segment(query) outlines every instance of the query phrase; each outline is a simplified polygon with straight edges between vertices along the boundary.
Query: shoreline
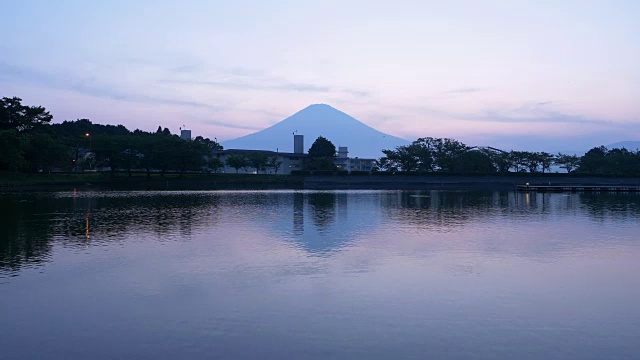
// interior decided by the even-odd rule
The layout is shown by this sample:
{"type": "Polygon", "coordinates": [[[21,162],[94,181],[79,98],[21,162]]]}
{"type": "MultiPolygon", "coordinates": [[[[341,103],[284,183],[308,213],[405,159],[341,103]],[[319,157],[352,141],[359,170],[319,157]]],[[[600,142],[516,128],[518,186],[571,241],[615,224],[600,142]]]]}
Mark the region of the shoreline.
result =
{"type": "Polygon", "coordinates": [[[121,174],[115,175],[99,173],[87,174],[17,174],[9,182],[5,177],[0,179],[0,191],[21,191],[50,190],[76,188],[110,190],[262,190],[275,189],[344,190],[472,190],[503,191],[516,190],[518,185],[547,186],[640,186],[640,177],[583,176],[563,174],[519,174],[497,175],[452,175],[448,174],[418,175],[378,175],[314,176],[223,174],[168,174],[163,177],[156,174],[150,178],[137,174],[131,177],[121,174]]]}
{"type": "Polygon", "coordinates": [[[334,177],[320,177],[312,176],[305,178],[305,188],[321,189],[369,189],[392,190],[516,190],[517,185],[524,185],[528,183],[532,185],[597,186],[640,186],[640,177],[599,177],[577,176],[558,176],[558,174],[536,174],[532,175],[512,175],[508,176],[490,175],[465,175],[385,176],[376,175],[364,176],[334,177]]]}

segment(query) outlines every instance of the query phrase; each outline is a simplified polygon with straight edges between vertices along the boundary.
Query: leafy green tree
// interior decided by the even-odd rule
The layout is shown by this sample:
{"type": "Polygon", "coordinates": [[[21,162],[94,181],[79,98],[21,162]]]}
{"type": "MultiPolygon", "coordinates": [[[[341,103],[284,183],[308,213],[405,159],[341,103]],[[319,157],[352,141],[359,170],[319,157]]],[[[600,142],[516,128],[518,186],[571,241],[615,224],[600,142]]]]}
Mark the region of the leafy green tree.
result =
{"type": "Polygon", "coordinates": [[[332,158],[336,156],[336,148],[334,144],[323,136],[319,136],[314,142],[308,151],[308,156],[311,158],[319,158],[323,157],[332,158]]]}
{"type": "Polygon", "coordinates": [[[222,151],[224,146],[220,145],[217,141],[210,140],[209,138],[203,138],[202,136],[198,136],[192,141],[195,143],[207,149],[212,152],[215,151],[222,151]]]}
{"type": "Polygon", "coordinates": [[[136,144],[130,144],[130,146],[125,149],[122,153],[122,166],[127,172],[129,177],[133,176],[132,175],[132,170],[139,167],[141,163],[142,154],[137,150],[136,144]]]}
{"type": "Polygon", "coordinates": [[[581,157],[579,170],[582,172],[592,173],[593,174],[606,172],[606,156],[608,152],[607,148],[603,146],[590,149],[585,155],[581,157]]]}
{"type": "Polygon", "coordinates": [[[509,156],[511,168],[513,168],[515,172],[526,172],[526,168],[528,164],[527,157],[527,152],[519,151],[510,151],[509,156]]]}
{"type": "Polygon", "coordinates": [[[634,166],[633,161],[633,153],[629,151],[625,148],[615,148],[608,151],[605,158],[607,166],[607,172],[614,174],[631,174],[634,166]]]}
{"type": "Polygon", "coordinates": [[[455,172],[484,174],[494,173],[496,171],[491,157],[486,152],[479,150],[471,150],[456,156],[456,160],[453,164],[455,172]]]}
{"type": "Polygon", "coordinates": [[[247,159],[250,166],[256,169],[256,174],[260,174],[260,171],[265,171],[268,165],[269,159],[267,155],[263,153],[257,152],[253,152],[248,154],[247,159]]]}
{"type": "Polygon", "coordinates": [[[437,139],[430,137],[420,138],[415,141],[404,149],[400,149],[399,155],[405,164],[402,168],[406,171],[414,171],[409,169],[415,168],[415,170],[430,172],[435,170],[437,166],[437,155],[440,139],[437,139]]]}
{"type": "Polygon", "coordinates": [[[305,164],[305,168],[311,170],[335,170],[336,168],[333,161],[336,155],[336,148],[334,144],[327,139],[321,136],[319,136],[308,150],[308,158],[305,164]]]}
{"type": "Polygon", "coordinates": [[[418,170],[425,167],[424,155],[427,153],[426,149],[420,144],[414,142],[413,144],[406,146],[398,146],[395,150],[383,149],[382,151],[385,156],[379,159],[378,163],[381,168],[394,172],[400,170],[409,172],[418,170]]]}
{"type": "Polygon", "coordinates": [[[188,171],[202,171],[204,166],[206,165],[206,158],[211,155],[211,151],[206,142],[202,141],[197,141],[185,140],[175,136],[170,137],[173,146],[175,149],[174,158],[176,162],[173,166],[174,169],[179,170],[181,174],[183,174],[188,171]]]}
{"type": "Polygon", "coordinates": [[[109,167],[113,173],[123,166],[125,154],[124,153],[127,148],[128,138],[121,136],[95,135],[92,140],[91,151],[95,156],[95,161],[96,163],[91,166],[100,167],[109,167]]]}
{"type": "Polygon", "coordinates": [[[267,164],[267,167],[273,169],[275,174],[278,174],[278,172],[283,163],[282,161],[278,160],[278,158],[276,157],[270,157],[267,164]]]}
{"type": "Polygon", "coordinates": [[[63,167],[69,161],[67,148],[55,139],[50,132],[37,130],[25,137],[24,155],[25,159],[29,165],[29,170],[34,171],[49,171],[57,167],[63,167]]]}
{"type": "Polygon", "coordinates": [[[580,158],[576,155],[570,155],[566,154],[558,153],[554,161],[554,164],[567,171],[567,173],[571,173],[575,171],[579,167],[580,163],[580,158]]]}
{"type": "Polygon", "coordinates": [[[450,172],[454,170],[459,159],[462,156],[469,150],[468,146],[457,140],[446,138],[444,139],[436,139],[436,154],[435,158],[437,166],[441,171],[450,172]]]}
{"type": "Polygon", "coordinates": [[[494,171],[501,173],[505,173],[509,172],[509,168],[511,167],[511,163],[509,153],[495,148],[489,147],[482,147],[484,148],[479,148],[480,152],[488,156],[491,160],[493,165],[494,171]]]}
{"type": "Polygon", "coordinates": [[[218,173],[219,169],[223,168],[224,167],[224,163],[218,158],[216,157],[212,157],[208,159],[207,164],[209,168],[213,170],[214,173],[218,173]]]}
{"type": "Polygon", "coordinates": [[[555,156],[552,154],[545,152],[539,152],[537,153],[536,153],[540,164],[540,168],[541,168],[543,174],[548,171],[550,171],[551,166],[555,163],[555,156]]]}
{"type": "Polygon", "coordinates": [[[14,129],[20,132],[29,131],[46,124],[50,123],[53,117],[44,107],[38,106],[30,106],[22,105],[22,99],[15,97],[9,98],[4,96],[0,101],[0,130],[5,130],[14,129]]]}
{"type": "Polygon", "coordinates": [[[25,167],[27,163],[24,157],[24,145],[18,132],[15,128],[10,130],[0,130],[0,169],[4,170],[17,171],[25,167]]]}
{"type": "MultiPolygon", "coordinates": [[[[398,168],[394,162],[390,160],[388,156],[384,156],[378,159],[377,159],[375,164],[376,168],[382,171],[386,171],[394,173],[394,172],[398,171],[398,168]]],[[[382,150],[383,154],[386,151],[390,151],[392,152],[394,150],[382,150]]]]}
{"type": "Polygon", "coordinates": [[[134,146],[139,155],[139,165],[146,170],[147,177],[151,177],[151,170],[158,169],[157,167],[160,162],[159,158],[162,146],[162,131],[153,134],[140,131],[134,132],[135,138],[134,146]]]}
{"type": "Polygon", "coordinates": [[[394,171],[400,169],[407,172],[416,171],[424,171],[429,172],[438,170],[443,171],[454,171],[458,170],[462,167],[460,158],[464,156],[469,157],[465,154],[470,148],[464,144],[454,139],[441,139],[428,137],[418,139],[409,145],[396,147],[395,151],[386,149],[381,151],[386,155],[378,160],[378,164],[380,168],[394,171]]]}
{"type": "Polygon", "coordinates": [[[242,154],[230,154],[226,159],[226,165],[235,169],[238,174],[239,170],[248,166],[249,166],[249,162],[246,156],[242,154]]]}
{"type": "Polygon", "coordinates": [[[519,153],[523,154],[522,155],[522,158],[524,167],[528,169],[530,173],[537,173],[540,167],[541,160],[538,154],[539,153],[531,152],[524,151],[519,153]]]}

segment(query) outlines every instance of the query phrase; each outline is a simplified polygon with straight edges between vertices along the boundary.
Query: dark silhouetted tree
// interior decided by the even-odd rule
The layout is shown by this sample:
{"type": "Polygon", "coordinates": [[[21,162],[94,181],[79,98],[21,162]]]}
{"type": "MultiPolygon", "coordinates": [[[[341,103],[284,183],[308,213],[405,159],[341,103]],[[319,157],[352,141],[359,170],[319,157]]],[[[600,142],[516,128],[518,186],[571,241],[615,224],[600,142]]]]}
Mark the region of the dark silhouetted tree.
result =
{"type": "Polygon", "coordinates": [[[248,154],[247,159],[250,166],[256,169],[256,174],[260,174],[260,171],[265,171],[268,164],[269,159],[267,155],[263,153],[255,152],[251,152],[253,153],[248,154]]]}
{"type": "Polygon", "coordinates": [[[230,154],[226,159],[226,165],[235,169],[238,174],[239,170],[248,166],[249,166],[249,162],[246,156],[242,154],[230,154]]]}
{"type": "Polygon", "coordinates": [[[334,165],[333,160],[336,155],[336,147],[332,142],[322,136],[319,136],[308,150],[308,158],[305,164],[305,168],[312,170],[335,170],[336,166],[334,165]]]}
{"type": "Polygon", "coordinates": [[[554,164],[567,171],[567,173],[571,173],[579,167],[580,163],[580,158],[576,155],[570,155],[566,154],[558,153],[554,161],[554,164]]]}

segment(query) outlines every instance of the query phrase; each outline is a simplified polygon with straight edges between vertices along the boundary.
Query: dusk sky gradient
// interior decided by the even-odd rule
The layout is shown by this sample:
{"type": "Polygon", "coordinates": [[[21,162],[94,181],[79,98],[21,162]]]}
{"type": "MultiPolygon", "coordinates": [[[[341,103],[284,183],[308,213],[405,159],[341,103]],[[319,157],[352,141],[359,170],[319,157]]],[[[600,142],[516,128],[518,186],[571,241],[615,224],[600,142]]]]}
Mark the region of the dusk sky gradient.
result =
{"type": "Polygon", "coordinates": [[[176,132],[184,123],[195,135],[226,140],[261,130],[314,103],[326,103],[383,132],[413,140],[418,137],[453,137],[471,145],[490,145],[508,149],[562,151],[579,150],[620,141],[640,139],[640,1],[333,1],[1,1],[0,96],[20,96],[27,105],[44,105],[58,121],[88,118],[97,123],[123,124],[129,128],[153,131],[161,124],[176,132]]]}

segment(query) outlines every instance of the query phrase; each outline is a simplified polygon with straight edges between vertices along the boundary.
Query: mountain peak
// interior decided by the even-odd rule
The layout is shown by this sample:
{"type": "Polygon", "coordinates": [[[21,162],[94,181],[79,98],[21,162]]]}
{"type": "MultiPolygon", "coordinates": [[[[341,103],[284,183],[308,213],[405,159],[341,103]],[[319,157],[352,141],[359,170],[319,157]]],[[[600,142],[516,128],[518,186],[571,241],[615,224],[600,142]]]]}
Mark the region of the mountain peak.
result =
{"type": "Polygon", "coordinates": [[[318,104],[312,104],[308,106],[300,111],[298,112],[311,111],[340,111],[327,104],[320,103],[318,104]]]}
{"type": "Polygon", "coordinates": [[[407,145],[408,141],[381,132],[337,109],[327,104],[312,104],[270,127],[255,133],[223,142],[225,148],[287,151],[292,148],[293,142],[291,136],[292,132],[305,136],[305,151],[318,136],[323,136],[329,140],[337,146],[348,146],[350,155],[357,157],[378,157],[382,156],[381,150],[394,148],[400,145],[407,145]]]}
{"type": "Polygon", "coordinates": [[[319,103],[315,104],[311,104],[305,108],[329,108],[334,109],[333,107],[327,104],[322,103],[319,103]]]}

